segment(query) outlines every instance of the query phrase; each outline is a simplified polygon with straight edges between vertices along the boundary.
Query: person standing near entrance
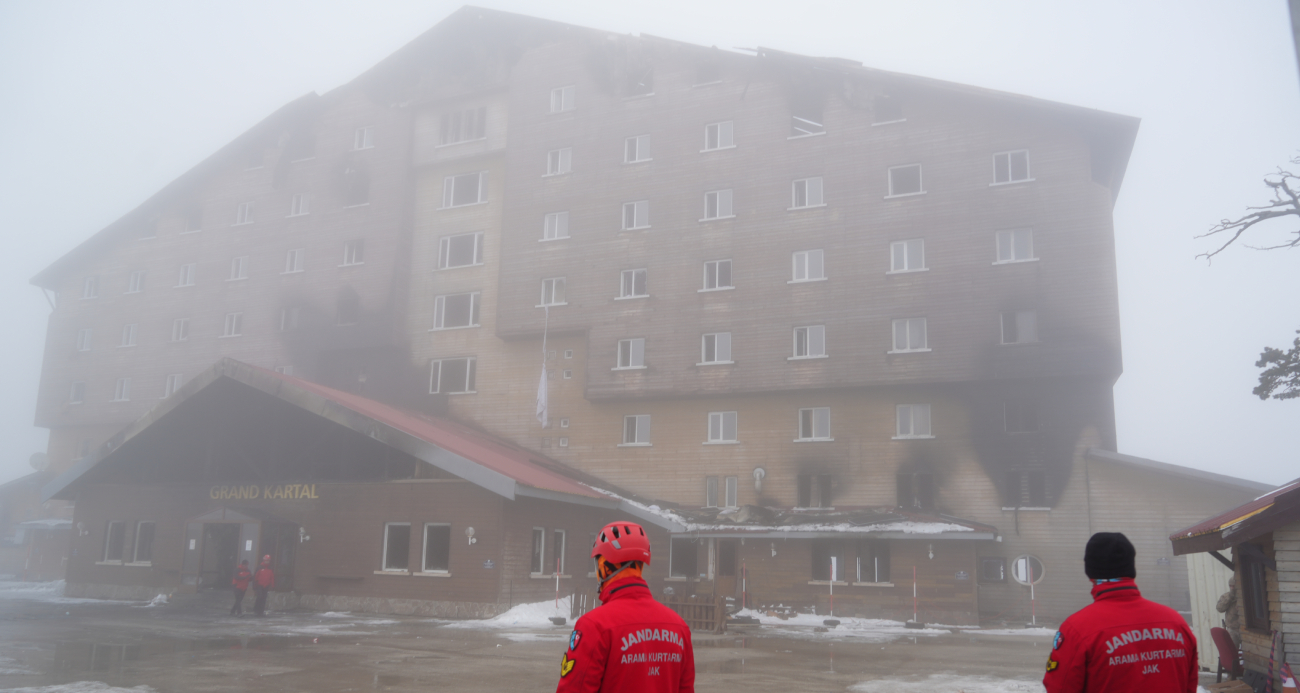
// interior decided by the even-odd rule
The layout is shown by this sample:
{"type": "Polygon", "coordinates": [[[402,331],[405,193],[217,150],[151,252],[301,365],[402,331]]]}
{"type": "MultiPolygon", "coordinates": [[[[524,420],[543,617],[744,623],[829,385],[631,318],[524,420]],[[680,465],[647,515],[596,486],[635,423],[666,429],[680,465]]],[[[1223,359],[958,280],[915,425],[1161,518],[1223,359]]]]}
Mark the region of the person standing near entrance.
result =
{"type": "Polygon", "coordinates": [[[270,555],[264,555],[257,571],[253,574],[252,585],[256,595],[254,610],[257,616],[264,616],[268,593],[274,586],[274,573],[271,566],[272,560],[270,555]]]}
{"type": "Polygon", "coordinates": [[[643,568],[651,560],[650,543],[642,526],[628,522],[616,522],[605,526],[598,535],[591,554],[596,563],[601,605],[578,619],[562,659],[557,693],[631,692],[636,693],[693,693],[695,673],[690,629],[678,614],[655,600],[646,581],[641,577],[643,568]]]}
{"type": "Polygon", "coordinates": [[[1199,671],[1196,640],[1183,617],[1171,608],[1142,598],[1136,584],[1135,548],[1123,534],[1102,532],[1093,535],[1086,545],[1084,561],[1086,575],[1094,585],[1091,591],[1094,602],[1067,618],[1055,635],[1043,682],[1047,693],[1197,693],[1199,671]]]}
{"type": "Polygon", "coordinates": [[[253,576],[249,568],[249,562],[245,558],[237,568],[233,578],[232,583],[235,599],[234,603],[230,611],[230,615],[235,616],[243,616],[242,602],[253,576]]]}

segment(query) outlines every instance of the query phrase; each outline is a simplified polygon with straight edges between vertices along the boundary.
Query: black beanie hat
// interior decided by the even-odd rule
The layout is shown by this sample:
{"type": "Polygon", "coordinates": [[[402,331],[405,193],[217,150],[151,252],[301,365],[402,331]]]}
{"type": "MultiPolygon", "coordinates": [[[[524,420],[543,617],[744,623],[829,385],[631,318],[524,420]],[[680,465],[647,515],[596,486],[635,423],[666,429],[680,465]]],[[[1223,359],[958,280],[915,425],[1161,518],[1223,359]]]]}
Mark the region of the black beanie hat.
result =
{"type": "Polygon", "coordinates": [[[1136,550],[1124,534],[1115,532],[1097,532],[1087,542],[1084,559],[1086,576],[1090,579],[1136,578],[1135,559],[1136,550]]]}

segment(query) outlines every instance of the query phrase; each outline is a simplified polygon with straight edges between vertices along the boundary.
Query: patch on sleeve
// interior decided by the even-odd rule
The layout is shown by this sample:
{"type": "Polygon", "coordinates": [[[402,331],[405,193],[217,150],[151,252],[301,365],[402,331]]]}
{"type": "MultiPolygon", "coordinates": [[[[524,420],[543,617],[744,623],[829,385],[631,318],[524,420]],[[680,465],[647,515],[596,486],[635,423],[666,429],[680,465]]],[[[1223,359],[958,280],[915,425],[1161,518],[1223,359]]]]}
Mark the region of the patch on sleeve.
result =
{"type": "Polygon", "coordinates": [[[572,632],[569,641],[569,649],[571,652],[575,652],[582,638],[582,633],[575,628],[572,632]]]}
{"type": "Polygon", "coordinates": [[[1059,649],[1063,641],[1063,637],[1062,633],[1058,630],[1054,636],[1052,648],[1055,650],[1059,649]]]}
{"type": "Polygon", "coordinates": [[[561,678],[567,676],[573,669],[576,663],[576,659],[570,658],[566,652],[562,657],[561,672],[561,678]]]}
{"type": "Polygon", "coordinates": [[[1046,672],[1050,673],[1058,668],[1059,664],[1056,660],[1052,659],[1049,655],[1046,665],[1046,672]]]}

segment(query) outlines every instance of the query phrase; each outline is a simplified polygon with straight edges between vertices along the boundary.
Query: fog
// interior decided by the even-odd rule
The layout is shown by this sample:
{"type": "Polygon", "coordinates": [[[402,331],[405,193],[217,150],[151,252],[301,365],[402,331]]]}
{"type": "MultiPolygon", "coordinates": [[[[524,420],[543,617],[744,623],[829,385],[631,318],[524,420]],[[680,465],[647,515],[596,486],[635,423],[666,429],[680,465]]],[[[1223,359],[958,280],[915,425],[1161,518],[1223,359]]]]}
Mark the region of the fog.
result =
{"type": "MultiPolygon", "coordinates": [[[[876,68],[948,80],[1139,117],[1143,121],[1114,214],[1125,369],[1114,390],[1120,452],[1276,484],[1295,476],[1300,466],[1300,401],[1260,401],[1250,393],[1258,375],[1254,363],[1263,346],[1288,346],[1300,324],[1300,250],[1260,252],[1234,246],[1210,263],[1195,256],[1216,246],[1194,235],[1270,197],[1260,178],[1300,152],[1300,83],[1285,1],[1198,3],[1095,2],[1068,6],[1036,2],[844,2],[809,0],[793,5],[749,2],[487,1],[484,6],[623,33],[644,33],[720,48],[764,46],[802,54],[850,58],[876,68]]],[[[0,482],[28,472],[28,455],[45,448],[46,433],[32,426],[49,305],[29,278],[278,107],[309,91],[324,92],[354,77],[461,6],[453,2],[231,2],[197,5],[162,2],[74,3],[41,1],[0,4],[0,218],[8,252],[0,254],[0,293],[6,330],[0,372],[0,482]]]]}

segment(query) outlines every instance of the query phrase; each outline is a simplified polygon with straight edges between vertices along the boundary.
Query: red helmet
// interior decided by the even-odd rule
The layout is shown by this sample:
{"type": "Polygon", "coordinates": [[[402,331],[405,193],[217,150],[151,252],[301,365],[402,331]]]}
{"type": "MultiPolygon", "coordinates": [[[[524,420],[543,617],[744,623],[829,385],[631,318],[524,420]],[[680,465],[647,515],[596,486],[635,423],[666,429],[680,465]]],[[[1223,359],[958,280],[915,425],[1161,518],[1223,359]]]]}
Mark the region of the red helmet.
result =
{"type": "Polygon", "coordinates": [[[261,562],[263,564],[269,564],[273,561],[270,555],[264,555],[261,562]]]}
{"type": "Polygon", "coordinates": [[[638,524],[627,522],[614,522],[604,526],[597,535],[591,554],[593,558],[600,556],[613,563],[620,564],[630,561],[639,561],[649,565],[651,560],[650,541],[643,528],[638,524]]]}

